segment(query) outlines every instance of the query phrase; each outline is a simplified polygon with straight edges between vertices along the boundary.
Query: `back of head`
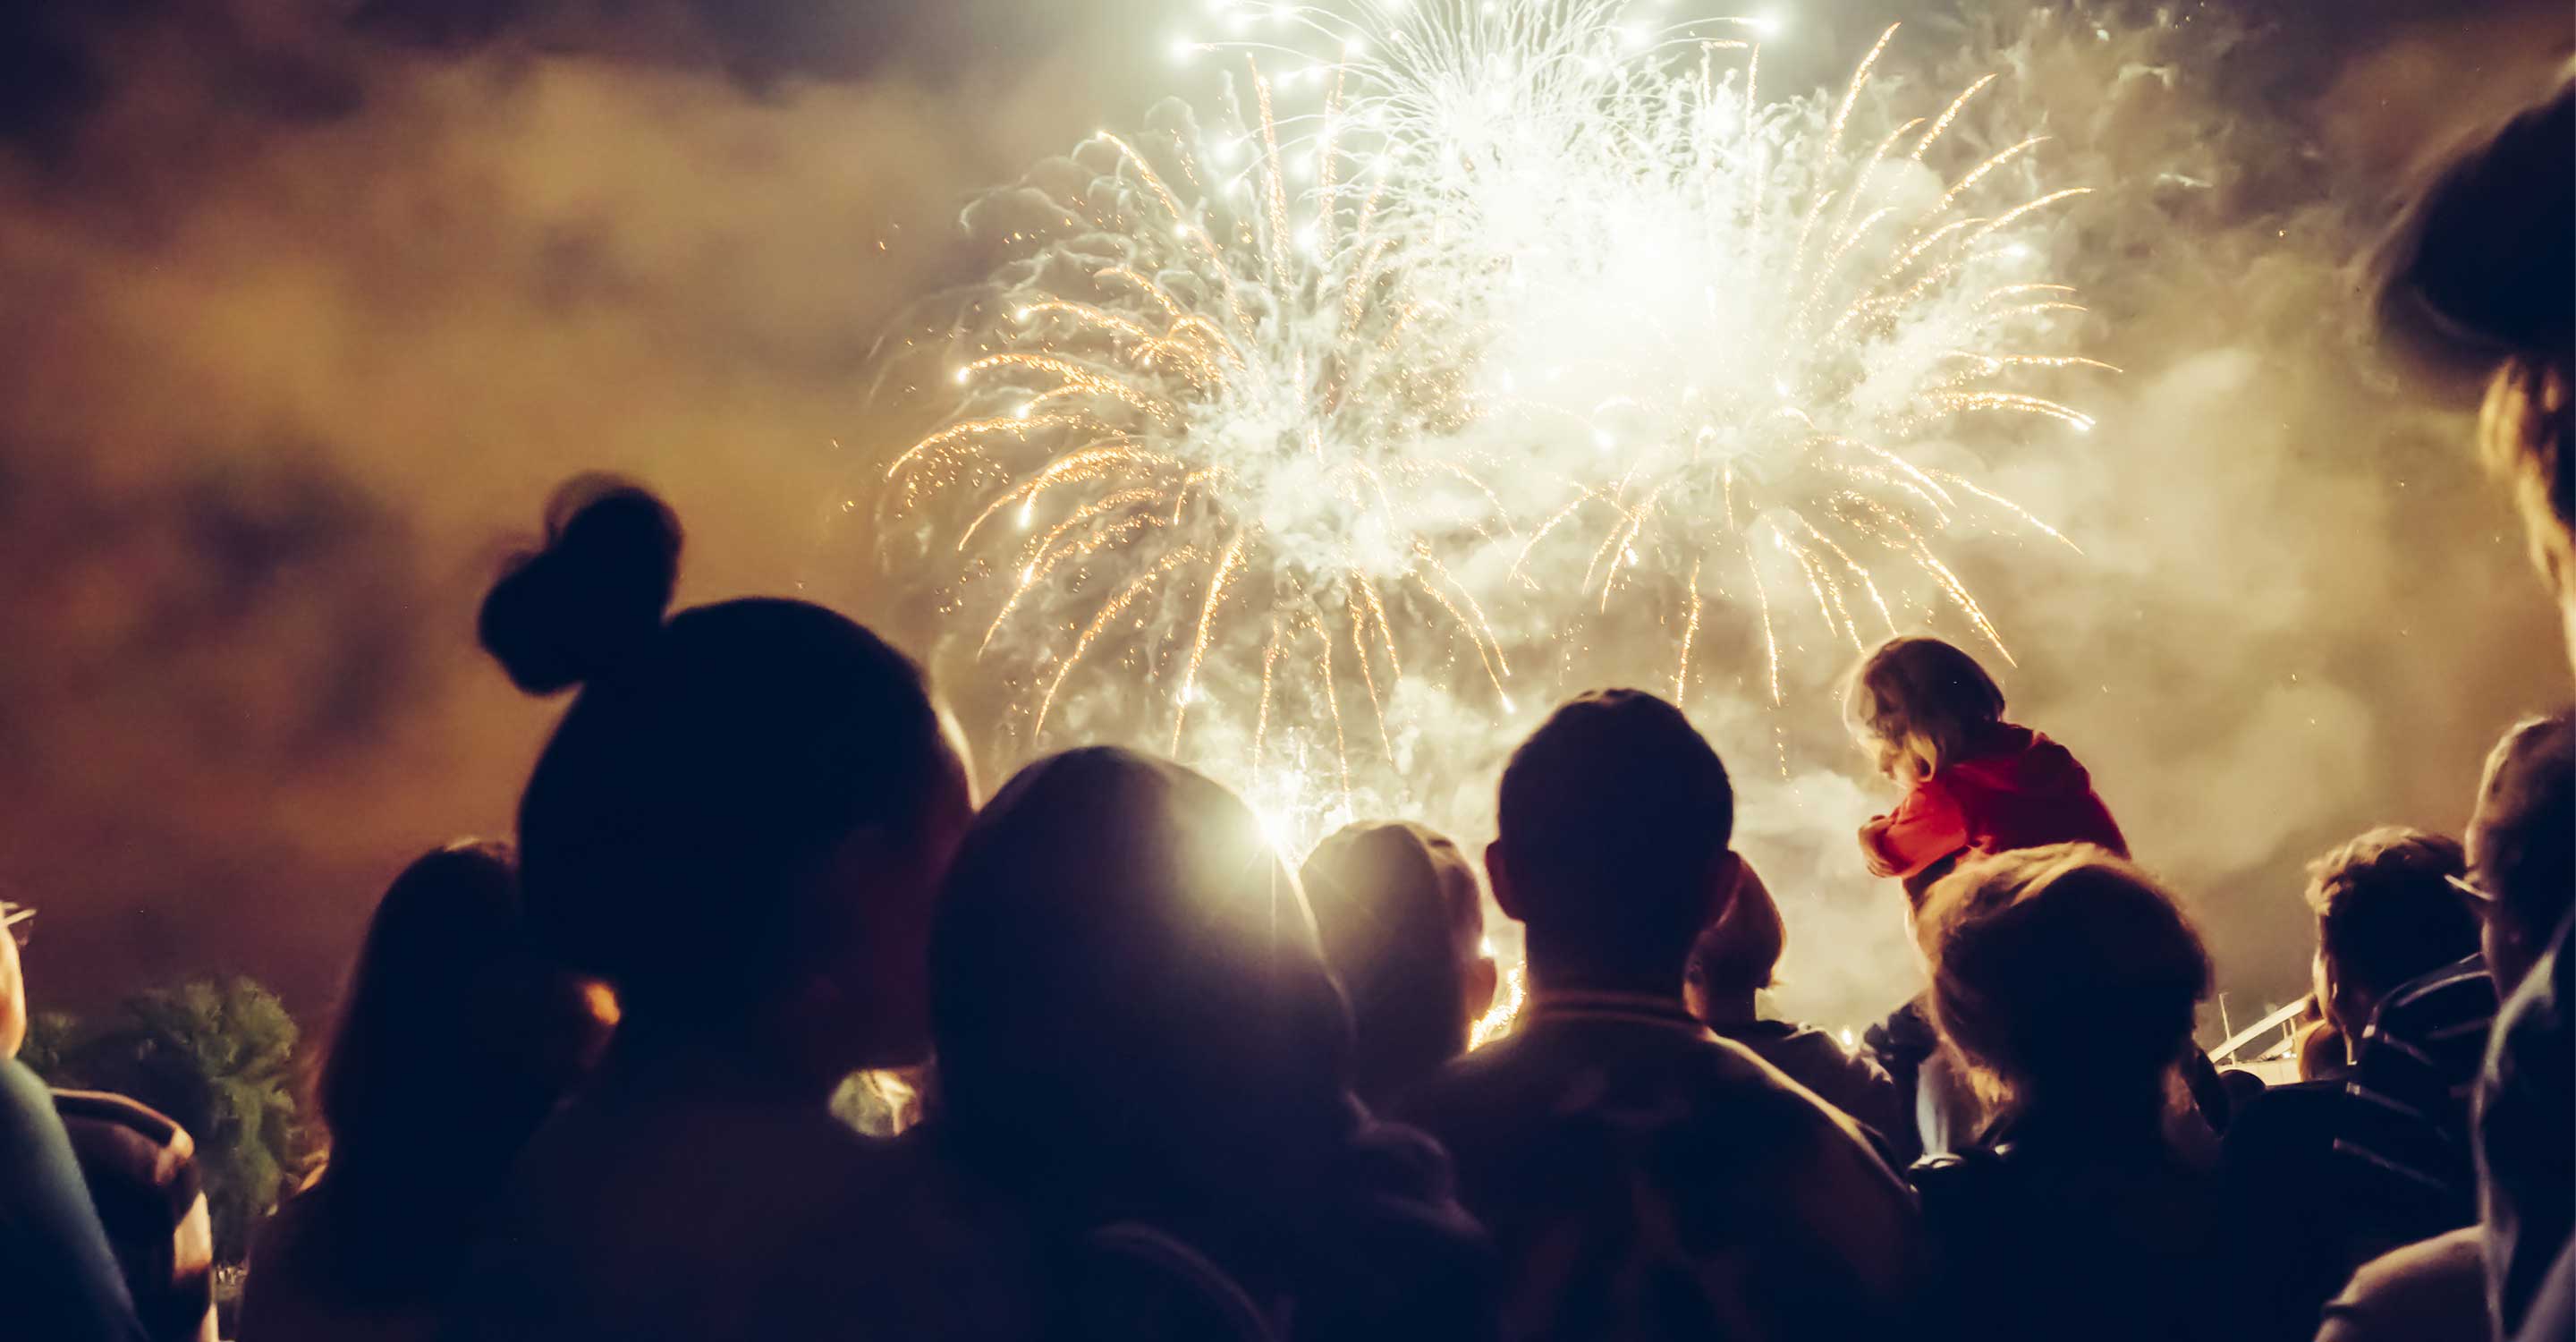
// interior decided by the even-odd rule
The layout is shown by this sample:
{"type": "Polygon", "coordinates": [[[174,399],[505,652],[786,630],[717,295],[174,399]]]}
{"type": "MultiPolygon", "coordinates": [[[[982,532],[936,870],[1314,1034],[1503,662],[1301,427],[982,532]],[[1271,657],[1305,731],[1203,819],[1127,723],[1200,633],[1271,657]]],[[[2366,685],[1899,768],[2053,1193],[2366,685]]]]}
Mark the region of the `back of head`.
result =
{"type": "Polygon", "coordinates": [[[2420,355],[2491,379],[2481,437],[2490,465],[2515,483],[2539,560],[2564,595],[2576,592],[2576,358],[2576,247],[2576,153],[2576,79],[2562,81],[2550,97],[2468,141],[2413,200],[2378,255],[2382,324],[2420,355]]]}
{"type": "Polygon", "coordinates": [[[1990,675],[1972,656],[1946,641],[1921,635],[1892,638],[1867,655],[1849,678],[1845,698],[1845,716],[1852,731],[1876,753],[1881,770],[1897,776],[1899,764],[1911,758],[1913,768],[1927,776],[1965,753],[1980,730],[2002,719],[2005,697],[1990,675]]]}
{"type": "Polygon", "coordinates": [[[2349,1073],[2351,1066],[2350,1049],[2351,1043],[2331,1020],[2316,1020],[2298,1033],[2293,1047],[2299,1081],[2310,1082],[2339,1079],[2349,1073]]]}
{"type": "Polygon", "coordinates": [[[2058,1103],[2148,1104],[2161,1098],[2166,1081],[2191,1039],[2196,1006],[2209,990],[2211,969],[2196,931],[2168,893],[2131,863],[2092,845],[2069,844],[1997,854],[1965,863],[1933,887],[1916,925],[1930,968],[1932,1013],[1945,1039],[2002,1091],[2007,1111],[2058,1103]]]}
{"type": "Polygon", "coordinates": [[[1105,746],[1063,753],[1028,766],[984,807],[959,850],[937,913],[932,950],[933,1023],[939,1061],[938,1119],[959,1149],[1021,1189],[1075,1202],[1200,1196],[1242,1181],[1296,1181],[1350,1124],[1346,1022],[1299,886],[1242,802],[1203,776],[1176,765],[1105,746]]]}
{"type": "Polygon", "coordinates": [[[506,1160],[596,1052],[610,1023],[582,982],[553,968],[531,945],[522,916],[515,854],[505,844],[467,843],[436,850],[416,860],[392,882],[377,906],[345,993],[337,1027],[318,1075],[317,1103],[332,1140],[334,1166],[346,1172],[381,1163],[390,1168],[442,1169],[472,1183],[497,1178],[500,1168],[456,1170],[454,1164],[506,1160]]]}
{"type": "Polygon", "coordinates": [[[2310,863],[2305,897],[2318,922],[2320,950],[2335,980],[2337,997],[2352,992],[2365,1007],[2406,982],[2476,952],[2477,922],[2448,881],[2465,871],[2462,845],[2447,837],[2412,828],[2389,826],[2370,830],[2310,863]]]}
{"type": "Polygon", "coordinates": [[[854,836],[877,831],[901,854],[954,768],[918,667],[863,627],[801,600],[745,599],[689,609],[665,622],[681,545],[677,521],[658,499],[636,487],[588,477],[568,484],[551,505],[546,548],[519,560],[491,591],[481,614],[482,641],[521,687],[537,694],[582,685],[535,768],[520,805],[520,839],[529,919],[538,937],[574,967],[612,982],[631,1020],[724,1017],[744,1010],[824,959],[849,954],[851,909],[806,897],[854,836]]]}
{"type": "Polygon", "coordinates": [[[1696,990],[1715,1002],[1745,999],[1775,986],[1777,968],[1785,952],[1786,929],[1783,917],[1767,887],[1748,866],[1723,914],[1701,934],[1694,946],[1688,968],[1689,982],[1696,990]]]}
{"type": "Polygon", "coordinates": [[[1509,907],[1524,924],[1535,969],[1571,970],[1677,992],[1690,947],[1717,907],[1719,864],[1730,844],[1734,812],[1732,785],[1718,756],[1677,707],[1642,691],[1617,689],[1588,693],[1560,707],[1511,755],[1500,784],[1497,845],[1511,889],[1509,907]]]}
{"type": "MultiPolygon", "coordinates": [[[[2567,712],[2549,718],[2526,720],[2512,728],[2492,751],[2486,765],[2469,833],[2468,850],[2475,885],[2495,900],[2489,923],[2501,925],[2509,940],[2536,953],[2568,918],[2576,896],[2576,731],[2567,712]]],[[[2512,981],[2512,966],[2496,965],[2500,977],[2512,981]]]]}
{"type": "Polygon", "coordinates": [[[1354,1019],[1356,1084],[1364,1098],[1383,1099],[1420,1080],[1465,1051],[1473,1023],[1466,1014],[1465,970],[1478,951],[1479,914],[1474,876],[1452,841],[1406,822],[1352,824],[1327,837],[1308,857],[1299,874],[1314,913],[1325,958],[1343,989],[1354,1019]]]}

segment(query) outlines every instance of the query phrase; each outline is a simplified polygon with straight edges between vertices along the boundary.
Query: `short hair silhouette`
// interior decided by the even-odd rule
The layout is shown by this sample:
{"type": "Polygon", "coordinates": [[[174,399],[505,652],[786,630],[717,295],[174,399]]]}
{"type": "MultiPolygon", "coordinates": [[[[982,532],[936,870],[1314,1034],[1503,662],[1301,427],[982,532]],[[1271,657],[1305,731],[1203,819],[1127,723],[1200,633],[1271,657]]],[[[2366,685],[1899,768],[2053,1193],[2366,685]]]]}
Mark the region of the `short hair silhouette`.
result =
{"type": "Polygon", "coordinates": [[[1612,689],[1587,693],[1561,706],[1513,753],[1503,773],[1499,794],[1498,837],[1533,957],[1625,978],[1649,977],[1678,991],[1690,946],[1716,909],[1710,886],[1716,862],[1729,848],[1735,811],[1731,784],[1720,758],[1677,707],[1642,690],[1612,689]]]}
{"type": "Polygon", "coordinates": [[[603,476],[572,480],[551,501],[544,549],[519,558],[485,599],[481,641],[523,689],[540,694],[582,686],[539,759],[522,799],[518,822],[528,913],[534,931],[572,966],[611,981],[632,1017],[671,1008],[722,1014],[754,1003],[816,957],[841,953],[846,928],[813,926],[795,891],[852,835],[875,826],[899,831],[918,819],[946,757],[937,715],[917,665],[861,626],[825,608],[791,599],[737,599],[662,616],[674,590],[682,538],[676,517],[650,492],[603,476]]]}
{"type": "Polygon", "coordinates": [[[2211,968],[2199,936],[2170,893],[2131,863],[2091,844],[2061,844],[1971,859],[1931,888],[1915,927],[1930,966],[1932,1014],[1942,1034],[1997,1090],[2007,1112],[2052,1098],[2145,1099],[2168,1082],[2192,1037],[2197,1005],[2210,991],[2211,968]]]}
{"type": "Polygon", "coordinates": [[[1325,956],[1349,1002],[1355,1038],[1357,1087],[1364,1099],[1388,1099],[1466,1051],[1474,1022],[1466,1018],[1466,969],[1480,955],[1481,915],[1477,877],[1452,841],[1421,826],[1402,822],[1357,822],[1328,836],[1310,853],[1299,874],[1313,908],[1325,956]]]}
{"type": "Polygon", "coordinates": [[[959,848],[936,916],[931,955],[939,1091],[924,1134],[994,1191],[1047,1224],[1077,1233],[1116,1222],[1173,1235],[1293,1318],[1296,1338],[1462,1336],[1485,1303],[1484,1261],[1473,1223],[1448,1200],[1446,1159],[1419,1133],[1375,1122],[1350,1091],[1348,1017],[1323,960],[1301,888],[1246,805],[1216,783],[1180,765],[1100,746],[1055,755],[1026,767],[984,806],[959,848]]]}
{"type": "Polygon", "coordinates": [[[983,809],[959,850],[936,916],[932,956],[933,1018],[939,1058],[939,1121],[980,1162],[1078,1199],[1102,1185],[1231,1182],[1264,1161],[1295,1162],[1346,1123],[1349,1029],[1296,878],[1265,839],[1253,812],[1231,793],[1190,769],[1120,749],[1094,746],[1053,756],[1022,769],[983,809]]]}
{"type": "Polygon", "coordinates": [[[1688,967],[1688,981],[1713,998],[1742,996],[1768,990],[1776,985],[1777,968],[1785,952],[1787,928],[1776,901],[1763,882],[1757,877],[1739,880],[1723,914],[1703,931],[1694,945],[1688,967]]]}
{"type": "Polygon", "coordinates": [[[2402,984],[2476,952],[2478,924],[2448,880],[2465,872],[2463,848],[2452,838],[2406,827],[2384,826],[2369,830],[2310,863],[2305,899],[2318,921],[2320,948],[2339,982],[2373,1003],[2402,984]]]}

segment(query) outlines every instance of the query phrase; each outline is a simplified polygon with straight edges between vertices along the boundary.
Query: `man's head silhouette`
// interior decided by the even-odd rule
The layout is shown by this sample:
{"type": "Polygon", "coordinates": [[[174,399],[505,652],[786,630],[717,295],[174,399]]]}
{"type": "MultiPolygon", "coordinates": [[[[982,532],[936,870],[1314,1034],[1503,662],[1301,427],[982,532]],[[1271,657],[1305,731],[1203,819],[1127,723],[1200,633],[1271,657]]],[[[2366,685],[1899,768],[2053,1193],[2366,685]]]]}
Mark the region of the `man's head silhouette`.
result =
{"type": "Polygon", "coordinates": [[[1678,994],[1693,939],[1724,909],[1741,863],[1729,848],[1734,810],[1732,787],[1719,757],[1676,706],[1640,690],[1614,689],[1588,693],[1561,706],[1514,753],[1502,776],[1498,836],[1485,855],[1495,897],[1506,913],[1524,923],[1532,972],[1542,986],[1678,994]]]}

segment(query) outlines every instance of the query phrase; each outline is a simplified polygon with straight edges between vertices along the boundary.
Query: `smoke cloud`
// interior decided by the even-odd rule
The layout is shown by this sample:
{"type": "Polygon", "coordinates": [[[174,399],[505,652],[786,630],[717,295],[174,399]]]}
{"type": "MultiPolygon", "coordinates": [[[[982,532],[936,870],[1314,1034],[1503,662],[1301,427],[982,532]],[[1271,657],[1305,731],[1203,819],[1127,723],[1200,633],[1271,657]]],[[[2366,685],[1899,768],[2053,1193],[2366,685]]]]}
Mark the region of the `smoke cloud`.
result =
{"type": "MultiPolygon", "coordinates": [[[[803,589],[928,652],[974,705],[937,593],[878,567],[866,483],[917,424],[869,398],[872,350],[897,312],[992,261],[956,224],[964,202],[1101,124],[1130,124],[1182,78],[1159,58],[1176,10],[1142,0],[1086,5],[377,4],[359,9],[239,0],[228,6],[29,7],[1,120],[0,286],[0,560],[15,585],[0,609],[0,887],[44,910],[30,966],[43,1005],[88,1005],[184,972],[250,970],[309,1010],[326,1002],[377,890],[411,854],[462,833],[506,833],[517,787],[557,708],[519,698],[471,649],[472,606],[552,483],[579,468],[624,470],[666,492],[691,529],[684,600],[803,589]]],[[[2102,187],[2056,239],[2097,315],[2081,351],[2125,368],[2087,398],[2103,423],[2075,452],[2012,452],[1986,464],[2003,489],[2080,540],[2082,557],[1999,539],[1955,551],[2022,661],[2006,678],[2016,715],[2069,743],[2091,765],[2145,860],[2182,886],[2211,937],[2238,1021],[2300,989],[2309,940],[2296,893],[2300,862],[2363,825],[2398,819],[2457,829],[2485,746],[2515,714],[2563,699],[2567,679],[2508,509],[2468,465],[2465,418],[2394,379],[2368,345],[2352,263],[2391,184],[2445,131],[2533,89],[2569,39],[2563,9],[2516,4],[2473,22],[2283,20],[2271,30],[2204,9],[2191,21],[1912,17],[1906,77],[1957,87],[1935,50],[2013,50],[2012,96],[2044,123],[2050,177],[2102,187]]],[[[1743,782],[1742,846],[1767,872],[1792,924],[1785,1005],[1834,1023],[1857,1021],[1911,990],[1896,913],[1849,859],[1851,829],[1883,799],[1840,732],[1822,670],[1799,674],[1779,712],[1753,707],[1749,644],[1710,646],[1709,692],[1691,706],[1743,782]]],[[[1501,734],[1443,747],[1433,701],[1412,752],[1415,804],[1474,843],[1487,834],[1501,734]]],[[[1886,4],[1816,4],[1765,78],[1823,83],[1874,38],[1886,4]]]]}
{"type": "MultiPolygon", "coordinates": [[[[22,8],[21,93],[1,174],[0,553],[13,580],[0,635],[0,886],[42,913],[31,971],[42,1006],[88,1006],[183,973],[244,969],[276,982],[301,1009],[326,1003],[381,885],[415,853],[463,833],[507,833],[517,788],[557,707],[516,697],[471,647],[474,603],[555,482],[588,466],[634,473],[670,496],[693,533],[684,600],[793,588],[828,572],[817,549],[840,516],[845,460],[871,446],[864,363],[892,311],[958,272],[957,204],[1056,143],[1065,109],[1106,102],[1097,52],[1011,42],[994,6],[841,6],[822,16],[852,49],[814,69],[760,59],[786,40],[673,13],[606,22],[549,7],[495,7],[470,29],[421,33],[395,8],[348,26],[334,7],[244,3],[227,7],[22,8]]],[[[863,618],[885,615],[871,582],[837,593],[863,618]]]]}

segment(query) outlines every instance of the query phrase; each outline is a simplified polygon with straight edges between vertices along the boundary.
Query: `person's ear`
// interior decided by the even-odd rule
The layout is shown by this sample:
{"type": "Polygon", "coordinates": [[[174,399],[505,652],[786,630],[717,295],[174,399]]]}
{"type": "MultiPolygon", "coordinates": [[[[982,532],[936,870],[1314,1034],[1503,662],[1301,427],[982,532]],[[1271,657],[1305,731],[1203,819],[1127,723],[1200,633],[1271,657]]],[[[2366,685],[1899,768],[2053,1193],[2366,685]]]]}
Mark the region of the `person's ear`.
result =
{"type": "Polygon", "coordinates": [[[29,1029],[30,1019],[25,993],[22,964],[13,932],[0,927],[0,1060],[15,1059],[23,1045],[29,1029]]]}
{"type": "Polygon", "coordinates": [[[1496,960],[1491,954],[1480,954],[1466,966],[1462,981],[1462,996],[1466,1017],[1471,1023],[1483,1019],[1492,1009],[1499,987],[1499,968],[1496,960]]]}
{"type": "Polygon", "coordinates": [[[1496,904],[1506,917],[1524,923],[1526,919],[1519,895],[1512,878],[1507,855],[1501,840],[1497,839],[1487,845],[1484,851],[1484,863],[1489,885],[1496,904]]]}
{"type": "Polygon", "coordinates": [[[2321,946],[2311,957],[2311,989],[2320,1015],[2329,1020],[2337,1020],[2341,988],[2332,967],[2321,946]]]}

